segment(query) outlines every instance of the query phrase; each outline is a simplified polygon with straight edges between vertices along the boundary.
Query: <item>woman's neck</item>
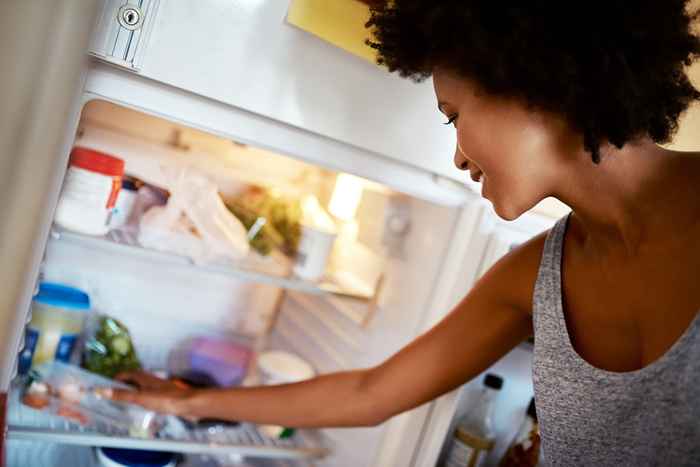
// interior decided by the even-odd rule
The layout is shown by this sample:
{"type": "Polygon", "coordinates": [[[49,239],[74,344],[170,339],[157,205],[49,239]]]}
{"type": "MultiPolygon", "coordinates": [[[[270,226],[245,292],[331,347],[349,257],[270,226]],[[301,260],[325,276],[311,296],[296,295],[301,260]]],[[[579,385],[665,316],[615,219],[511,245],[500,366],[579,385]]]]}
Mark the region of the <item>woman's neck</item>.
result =
{"type": "Polygon", "coordinates": [[[633,256],[654,246],[660,238],[668,238],[670,234],[679,235],[700,227],[700,153],[681,153],[661,148],[648,139],[628,144],[621,150],[611,146],[602,148],[603,159],[599,165],[593,165],[584,153],[565,168],[562,187],[554,195],[573,209],[581,241],[599,253],[633,256]]]}

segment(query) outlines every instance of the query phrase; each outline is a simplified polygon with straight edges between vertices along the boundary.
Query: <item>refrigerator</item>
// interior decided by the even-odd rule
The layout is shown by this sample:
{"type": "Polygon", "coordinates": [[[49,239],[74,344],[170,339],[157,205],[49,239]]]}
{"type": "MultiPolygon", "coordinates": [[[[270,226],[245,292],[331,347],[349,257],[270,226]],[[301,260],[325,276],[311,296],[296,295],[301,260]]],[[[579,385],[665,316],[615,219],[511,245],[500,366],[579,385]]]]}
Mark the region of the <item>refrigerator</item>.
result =
{"type": "MultiPolygon", "coordinates": [[[[8,466],[95,465],[95,445],[182,452],[182,465],[359,466],[436,466],[444,452],[458,417],[468,410],[480,377],[439,399],[371,428],[299,430],[291,440],[270,439],[253,424],[222,432],[145,440],[54,419],[20,405],[11,392],[33,297],[40,281],[60,282],[89,292],[94,309],[126,323],[145,367],[163,370],[170,352],[186,337],[220,333],[245,336],[256,350],[284,350],[301,356],[320,374],[376,365],[443,318],[484,271],[514,246],[550,227],[567,208],[547,202],[513,222],[501,221],[478,195],[478,187],[452,167],[455,133],[441,124],[430,82],[417,84],[394,76],[287,23],[288,0],[206,0],[191,2],[168,0],[67,0],[60,2],[10,2],[2,22],[0,46],[12,67],[0,73],[5,108],[0,111],[1,187],[0,274],[2,278],[0,379],[6,428],[3,452],[8,466]],[[312,194],[328,207],[340,176],[350,175],[362,193],[354,214],[323,280],[305,280],[292,272],[293,258],[247,256],[246,260],[214,263],[142,246],[135,233],[115,230],[101,237],[61,230],[53,221],[71,150],[79,145],[123,158],[127,174],[168,190],[168,174],[174,170],[197,173],[214,183],[223,198],[234,197],[246,187],[259,186],[299,196],[312,194]]],[[[487,462],[495,465],[520,422],[532,394],[530,378],[531,347],[524,342],[490,369],[506,380],[494,410],[498,441],[487,462]]]]}

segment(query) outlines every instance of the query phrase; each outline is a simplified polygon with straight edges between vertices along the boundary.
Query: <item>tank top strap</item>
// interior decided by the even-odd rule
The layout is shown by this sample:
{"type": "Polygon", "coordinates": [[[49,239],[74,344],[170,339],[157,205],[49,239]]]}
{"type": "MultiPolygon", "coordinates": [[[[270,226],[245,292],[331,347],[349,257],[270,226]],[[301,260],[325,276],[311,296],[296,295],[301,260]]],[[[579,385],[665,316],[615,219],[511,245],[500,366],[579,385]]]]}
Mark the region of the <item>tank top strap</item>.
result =
{"type": "Polygon", "coordinates": [[[542,336],[550,342],[555,342],[562,336],[558,336],[560,330],[557,324],[561,316],[562,299],[561,266],[565,234],[570,213],[560,219],[547,234],[543,250],[533,295],[533,324],[535,328],[535,336],[542,336]]]}

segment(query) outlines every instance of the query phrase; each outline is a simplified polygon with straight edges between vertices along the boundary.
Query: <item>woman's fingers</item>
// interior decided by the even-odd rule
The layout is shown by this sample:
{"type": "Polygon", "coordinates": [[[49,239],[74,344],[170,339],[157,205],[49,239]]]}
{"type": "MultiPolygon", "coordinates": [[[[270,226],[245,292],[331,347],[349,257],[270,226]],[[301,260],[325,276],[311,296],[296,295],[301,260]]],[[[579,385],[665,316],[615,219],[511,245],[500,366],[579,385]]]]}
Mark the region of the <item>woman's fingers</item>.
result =
{"type": "Polygon", "coordinates": [[[178,415],[177,402],[182,398],[183,394],[174,394],[168,391],[154,391],[150,390],[142,391],[136,391],[107,388],[99,388],[94,391],[98,396],[115,401],[120,402],[138,405],[150,410],[167,414],[178,415]]]}
{"type": "Polygon", "coordinates": [[[114,378],[122,382],[133,385],[144,390],[167,390],[180,388],[177,384],[173,382],[156,376],[147,372],[139,370],[140,371],[133,371],[120,373],[114,378]]]}

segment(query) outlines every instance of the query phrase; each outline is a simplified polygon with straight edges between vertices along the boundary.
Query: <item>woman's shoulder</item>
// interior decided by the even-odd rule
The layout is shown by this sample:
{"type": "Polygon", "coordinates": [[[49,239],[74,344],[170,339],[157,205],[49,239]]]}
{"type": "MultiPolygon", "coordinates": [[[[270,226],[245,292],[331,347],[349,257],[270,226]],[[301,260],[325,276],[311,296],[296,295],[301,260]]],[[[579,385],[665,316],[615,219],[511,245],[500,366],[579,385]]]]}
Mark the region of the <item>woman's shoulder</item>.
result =
{"type": "Polygon", "coordinates": [[[512,307],[531,315],[533,294],[547,237],[551,229],[537,235],[513,249],[493,265],[480,281],[481,286],[491,288],[493,293],[505,298],[512,307]]]}

